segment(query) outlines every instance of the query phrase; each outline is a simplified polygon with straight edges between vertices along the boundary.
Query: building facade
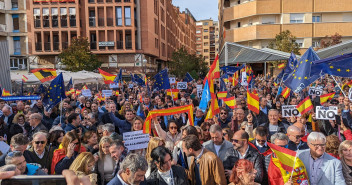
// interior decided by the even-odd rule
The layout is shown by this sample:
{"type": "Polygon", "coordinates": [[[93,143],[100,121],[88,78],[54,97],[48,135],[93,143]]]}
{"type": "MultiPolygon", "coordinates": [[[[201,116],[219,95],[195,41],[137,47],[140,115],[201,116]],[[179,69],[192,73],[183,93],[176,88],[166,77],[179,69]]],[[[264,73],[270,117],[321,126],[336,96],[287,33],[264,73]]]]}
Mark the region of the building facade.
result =
{"type": "Polygon", "coordinates": [[[293,35],[297,37],[296,42],[300,45],[302,55],[308,47],[320,47],[320,40],[324,37],[334,35],[336,32],[342,36],[342,41],[351,40],[352,36],[351,27],[352,29],[352,4],[350,0],[260,0],[219,0],[219,11],[220,33],[220,46],[222,47],[225,42],[235,42],[247,46],[258,48],[263,48],[267,47],[270,41],[274,39],[277,34],[285,30],[290,30],[293,35]]]}
{"type": "Polygon", "coordinates": [[[40,0],[27,0],[28,9],[27,10],[28,20],[27,24],[30,29],[28,32],[29,48],[30,57],[33,61],[33,68],[42,66],[59,68],[60,61],[58,57],[59,53],[70,45],[73,38],[80,37],[86,37],[90,43],[90,48],[93,54],[96,54],[99,60],[103,62],[102,67],[108,71],[114,71],[118,68],[122,68],[126,71],[130,71],[144,73],[154,73],[162,68],[167,66],[167,62],[171,60],[171,55],[174,50],[183,46],[191,53],[195,54],[195,20],[189,11],[180,12],[179,9],[172,5],[171,0],[87,0],[81,1],[75,0],[55,1],[47,0],[45,3],[40,0]]]}
{"type": "Polygon", "coordinates": [[[7,41],[8,51],[10,55],[10,69],[15,70],[23,70],[27,69],[28,57],[28,46],[27,42],[28,40],[27,33],[28,31],[26,23],[27,16],[26,13],[27,6],[26,5],[26,0],[0,0],[0,41],[7,41]]]}
{"type": "Polygon", "coordinates": [[[209,65],[214,61],[217,54],[218,54],[219,48],[219,29],[218,22],[211,19],[206,19],[208,20],[203,20],[197,21],[196,26],[196,45],[197,55],[200,55],[204,57],[205,62],[209,65]]]}

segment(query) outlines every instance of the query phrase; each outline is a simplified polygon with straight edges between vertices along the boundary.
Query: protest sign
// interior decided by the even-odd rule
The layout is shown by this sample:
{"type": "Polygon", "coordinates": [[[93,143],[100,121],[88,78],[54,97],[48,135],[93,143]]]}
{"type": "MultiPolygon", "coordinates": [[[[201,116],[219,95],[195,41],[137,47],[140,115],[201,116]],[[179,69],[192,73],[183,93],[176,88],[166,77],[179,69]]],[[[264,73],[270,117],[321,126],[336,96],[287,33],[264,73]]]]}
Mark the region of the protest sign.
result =
{"type": "Polygon", "coordinates": [[[112,90],[102,90],[102,92],[103,96],[108,97],[112,96],[112,92],[113,94],[112,90]]]}
{"type": "Polygon", "coordinates": [[[129,84],[129,88],[131,89],[135,86],[133,84],[129,84]]]}
{"type": "Polygon", "coordinates": [[[174,77],[169,77],[169,81],[171,85],[172,84],[176,83],[176,78],[174,77]]]}
{"type": "Polygon", "coordinates": [[[91,91],[90,89],[82,89],[81,92],[83,96],[87,97],[91,97],[92,96],[91,91]]]}
{"type": "Polygon", "coordinates": [[[323,89],[318,87],[317,88],[315,87],[310,87],[309,91],[309,95],[313,95],[320,96],[322,95],[323,89]]]}
{"type": "Polygon", "coordinates": [[[325,106],[317,106],[316,109],[316,119],[325,120],[335,120],[335,116],[338,114],[338,110],[337,106],[323,107],[325,106]]]}
{"type": "Polygon", "coordinates": [[[197,97],[200,98],[202,96],[203,86],[201,85],[196,85],[197,91],[197,97]]]}
{"type": "Polygon", "coordinates": [[[296,105],[282,105],[282,117],[285,117],[298,116],[298,117],[301,116],[300,112],[297,110],[296,105]]]}
{"type": "Polygon", "coordinates": [[[109,87],[112,89],[117,88],[119,88],[119,83],[112,83],[110,85],[109,83],[109,87]]]}
{"type": "Polygon", "coordinates": [[[241,85],[244,86],[248,86],[247,77],[247,76],[246,72],[242,72],[241,78],[242,80],[241,81],[241,85]]]}
{"type": "Polygon", "coordinates": [[[142,129],[139,131],[127,132],[123,133],[123,139],[125,142],[125,146],[129,151],[134,150],[147,148],[148,147],[149,139],[149,134],[144,134],[142,129]]]}
{"type": "Polygon", "coordinates": [[[177,85],[177,89],[187,89],[187,82],[178,82],[177,85]]]}

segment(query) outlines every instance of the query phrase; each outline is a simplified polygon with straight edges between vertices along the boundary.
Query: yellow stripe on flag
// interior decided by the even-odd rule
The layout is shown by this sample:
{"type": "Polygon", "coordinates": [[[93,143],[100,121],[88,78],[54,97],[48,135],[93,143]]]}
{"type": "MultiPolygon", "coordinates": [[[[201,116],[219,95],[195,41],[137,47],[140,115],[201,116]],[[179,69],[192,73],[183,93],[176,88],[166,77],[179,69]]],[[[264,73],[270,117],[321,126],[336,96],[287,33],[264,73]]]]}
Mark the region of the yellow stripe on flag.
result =
{"type": "Polygon", "coordinates": [[[259,97],[256,95],[252,93],[250,93],[247,89],[247,99],[248,109],[256,113],[257,114],[259,114],[259,97]]]}
{"type": "Polygon", "coordinates": [[[308,97],[301,101],[296,107],[297,109],[302,115],[308,112],[313,109],[313,105],[311,101],[309,95],[308,97]]]}

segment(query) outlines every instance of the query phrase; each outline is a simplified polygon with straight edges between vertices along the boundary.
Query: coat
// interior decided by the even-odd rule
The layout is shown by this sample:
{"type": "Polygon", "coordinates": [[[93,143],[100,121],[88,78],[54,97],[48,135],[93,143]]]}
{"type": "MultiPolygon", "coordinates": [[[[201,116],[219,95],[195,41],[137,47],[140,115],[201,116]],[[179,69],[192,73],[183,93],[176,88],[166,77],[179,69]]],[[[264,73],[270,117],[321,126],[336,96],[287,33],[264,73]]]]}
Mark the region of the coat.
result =
{"type": "Polygon", "coordinates": [[[228,141],[223,139],[223,142],[219,150],[218,154],[216,154],[216,151],[214,146],[214,142],[211,140],[208,141],[204,143],[203,144],[204,147],[215,154],[220,158],[223,163],[224,161],[226,152],[231,148],[233,148],[233,147],[232,143],[228,141]]]}
{"type": "MultiPolygon", "coordinates": [[[[323,157],[322,167],[318,170],[320,170],[317,184],[322,185],[336,185],[334,184],[342,185],[346,185],[345,180],[343,176],[342,167],[341,161],[325,153],[323,157]]],[[[308,175],[309,178],[311,173],[310,168],[310,149],[305,149],[307,150],[302,150],[298,151],[298,156],[304,164],[306,167],[308,175]]]]}
{"type": "MultiPolygon", "coordinates": [[[[218,184],[220,185],[224,185],[228,184],[226,179],[223,165],[220,159],[212,152],[204,148],[203,153],[198,161],[199,165],[200,178],[202,182],[202,185],[214,185],[218,184]]],[[[192,155],[191,159],[191,163],[188,171],[187,172],[188,177],[191,181],[191,185],[195,185],[195,175],[194,171],[196,163],[195,164],[195,159],[192,155]]]]}
{"type": "MultiPolygon", "coordinates": [[[[123,185],[123,184],[119,179],[117,175],[106,185],[123,185]]],[[[146,185],[146,183],[147,182],[143,181],[138,185],[146,185]]]]}
{"type": "MultiPolygon", "coordinates": [[[[254,168],[258,171],[257,172],[255,179],[255,182],[261,183],[263,179],[264,160],[262,155],[256,149],[249,145],[248,146],[248,152],[245,154],[244,159],[246,159],[250,161],[254,164],[254,168]]],[[[238,152],[238,151],[233,148],[231,148],[226,152],[225,157],[224,164],[224,168],[227,170],[232,170],[235,164],[240,158],[238,152]]]]}
{"type": "MultiPolygon", "coordinates": [[[[175,185],[189,185],[189,183],[184,168],[176,165],[174,165],[170,168],[172,169],[172,173],[175,185]]],[[[163,179],[158,172],[158,170],[154,170],[147,179],[146,181],[147,185],[167,185],[167,184],[163,179]]]]}
{"type": "Polygon", "coordinates": [[[31,129],[32,130],[28,133],[28,137],[32,139],[32,137],[35,133],[43,130],[48,131],[47,127],[46,127],[41,123],[39,123],[35,128],[31,129]]]}
{"type": "Polygon", "coordinates": [[[122,120],[117,117],[112,113],[109,113],[110,117],[110,120],[111,118],[113,125],[114,123],[115,127],[118,127],[119,129],[119,131],[121,135],[126,132],[131,132],[131,129],[132,125],[129,121],[125,120],[122,120]]]}
{"type": "Polygon", "coordinates": [[[352,185],[352,178],[351,174],[352,172],[351,168],[347,165],[343,157],[340,160],[342,165],[342,169],[343,175],[345,179],[346,184],[348,185],[352,185]]]}

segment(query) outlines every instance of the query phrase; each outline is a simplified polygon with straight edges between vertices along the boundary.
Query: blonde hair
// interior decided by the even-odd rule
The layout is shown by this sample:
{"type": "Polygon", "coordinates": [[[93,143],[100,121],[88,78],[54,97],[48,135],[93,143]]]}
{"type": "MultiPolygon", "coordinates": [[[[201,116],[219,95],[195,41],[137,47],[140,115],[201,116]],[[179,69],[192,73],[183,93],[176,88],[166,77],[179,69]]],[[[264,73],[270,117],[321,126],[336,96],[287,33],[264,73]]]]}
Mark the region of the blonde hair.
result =
{"type": "Polygon", "coordinates": [[[26,119],[24,114],[22,113],[18,113],[14,116],[13,121],[13,123],[18,123],[18,119],[19,117],[23,117],[25,123],[26,121],[26,119]]]}
{"type": "Polygon", "coordinates": [[[346,140],[342,142],[339,146],[338,151],[340,158],[343,158],[343,155],[342,150],[346,149],[352,146],[352,140],[346,140]]]}
{"type": "Polygon", "coordinates": [[[158,147],[160,142],[163,142],[163,146],[165,146],[165,141],[162,139],[158,137],[154,137],[152,138],[151,138],[148,144],[148,146],[146,152],[146,156],[145,156],[147,161],[150,162],[152,161],[151,154],[152,150],[157,147],[158,147]]]}
{"type": "Polygon", "coordinates": [[[63,148],[63,149],[65,152],[66,155],[67,153],[67,149],[69,144],[75,140],[77,139],[79,143],[78,146],[79,144],[78,148],[78,152],[80,152],[81,146],[81,142],[79,137],[75,130],[73,130],[68,132],[67,132],[64,137],[61,144],[63,148]]]}
{"type": "Polygon", "coordinates": [[[112,139],[108,136],[103,136],[100,141],[99,144],[99,157],[100,159],[104,159],[105,155],[102,150],[102,146],[104,143],[108,143],[110,144],[112,143],[112,139]]]}
{"type": "Polygon", "coordinates": [[[82,153],[77,156],[77,157],[70,166],[69,169],[69,170],[73,170],[75,172],[79,171],[85,173],[85,175],[89,175],[90,173],[90,171],[88,171],[88,165],[93,162],[95,162],[95,160],[92,153],[88,152],[82,152],[82,153]]]}

